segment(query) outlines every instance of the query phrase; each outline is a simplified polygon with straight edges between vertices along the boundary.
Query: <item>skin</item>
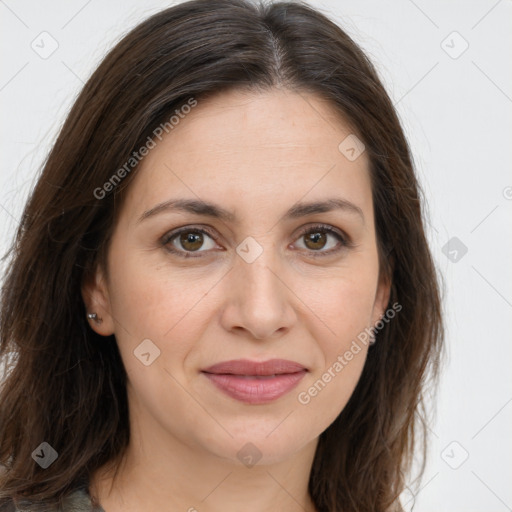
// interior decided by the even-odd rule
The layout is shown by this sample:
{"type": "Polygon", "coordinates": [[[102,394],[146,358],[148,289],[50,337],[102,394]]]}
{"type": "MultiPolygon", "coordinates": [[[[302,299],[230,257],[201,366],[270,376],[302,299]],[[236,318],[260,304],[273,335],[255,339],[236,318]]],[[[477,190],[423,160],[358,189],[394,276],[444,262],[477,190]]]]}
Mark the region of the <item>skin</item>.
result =
{"type": "Polygon", "coordinates": [[[267,92],[225,92],[199,103],[144,159],[127,191],[112,237],[106,270],[100,267],[82,289],[88,311],[96,311],[103,321],[90,326],[101,335],[115,335],[128,376],[131,444],[115,479],[104,467],[92,477],[90,488],[107,512],[147,510],[220,511],[315,511],[306,487],[319,436],[343,410],[360,377],[368,349],[364,344],[350,362],[306,406],[298,400],[351,345],[361,331],[374,325],[384,313],[389,297],[389,281],[380,277],[367,153],[350,162],[337,147],[352,131],[327,102],[315,95],[277,89],[267,92]],[[220,392],[199,370],[218,362],[240,358],[262,361],[277,357],[299,362],[310,370],[294,390],[267,405],[248,405],[220,392]],[[226,221],[186,212],[166,211],[138,221],[144,212],[173,197],[208,200],[236,214],[237,221],[226,221]],[[336,210],[283,220],[284,213],[295,204],[332,198],[342,198],[360,207],[365,219],[350,211],[336,210]],[[205,233],[198,243],[180,243],[179,235],[166,245],[200,257],[183,258],[168,251],[161,240],[166,233],[188,226],[192,228],[210,227],[217,240],[205,233]],[[343,247],[335,236],[321,230],[326,240],[313,243],[299,231],[320,222],[348,234],[355,247],[343,247]],[[250,264],[236,253],[236,247],[250,235],[264,251],[250,264]],[[151,339],[161,355],[146,367],[133,353],[144,339],[151,339]],[[254,467],[245,467],[236,455],[249,442],[256,446],[262,457],[254,467]],[[328,256],[313,258],[313,254],[342,247],[328,256]]]}

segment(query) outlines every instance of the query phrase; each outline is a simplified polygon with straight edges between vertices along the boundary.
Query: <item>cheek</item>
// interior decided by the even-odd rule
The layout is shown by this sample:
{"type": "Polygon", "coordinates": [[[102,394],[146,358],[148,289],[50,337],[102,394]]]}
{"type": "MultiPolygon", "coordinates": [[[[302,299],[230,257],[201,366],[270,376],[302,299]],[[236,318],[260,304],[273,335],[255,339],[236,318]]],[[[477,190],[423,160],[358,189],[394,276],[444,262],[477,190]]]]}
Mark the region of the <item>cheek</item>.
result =
{"type": "Polygon", "coordinates": [[[336,279],[327,280],[320,293],[318,287],[308,290],[306,302],[311,309],[317,313],[319,318],[311,324],[315,326],[313,334],[322,353],[322,363],[297,390],[297,401],[310,417],[317,417],[326,428],[336,418],[346,405],[359,380],[365,363],[368,347],[367,343],[368,337],[364,329],[369,327],[374,303],[377,277],[371,266],[364,272],[352,272],[350,276],[340,276],[336,279]]]}
{"type": "Polygon", "coordinates": [[[180,285],[179,271],[175,272],[172,279],[168,272],[164,273],[159,267],[154,265],[147,256],[134,250],[124,250],[124,257],[120,257],[120,252],[114,244],[111,256],[109,290],[112,313],[118,322],[134,337],[147,336],[151,334],[160,337],[165,330],[171,329],[175,320],[183,316],[189,302],[187,298],[196,287],[192,286],[185,289],[180,285]]]}
{"type": "Polygon", "coordinates": [[[353,267],[335,276],[327,277],[318,280],[314,283],[306,283],[301,292],[301,298],[304,302],[315,314],[316,321],[314,323],[320,330],[316,338],[322,344],[325,355],[332,357],[333,352],[343,350],[346,345],[362,331],[370,325],[375,300],[377,273],[372,266],[363,266],[359,272],[353,267]]]}
{"type": "Polygon", "coordinates": [[[116,338],[128,372],[132,366],[138,367],[139,363],[133,356],[133,352],[144,340],[149,339],[160,351],[160,356],[155,362],[166,367],[179,365],[190,349],[191,342],[199,338],[203,323],[201,319],[209,314],[204,308],[209,302],[205,299],[208,292],[218,280],[218,276],[195,273],[177,268],[171,269],[148,264],[148,258],[141,254],[125,252],[126,256],[122,259],[113,250],[111,262],[118,262],[110,267],[109,288],[111,311],[116,323],[116,338]]]}
{"type": "Polygon", "coordinates": [[[325,367],[310,377],[297,391],[296,397],[299,410],[304,418],[316,418],[315,427],[318,431],[317,435],[326,429],[336,419],[346,406],[359,380],[365,363],[367,350],[363,345],[354,350],[338,351],[325,367]],[[350,354],[349,359],[346,354],[350,354]]]}

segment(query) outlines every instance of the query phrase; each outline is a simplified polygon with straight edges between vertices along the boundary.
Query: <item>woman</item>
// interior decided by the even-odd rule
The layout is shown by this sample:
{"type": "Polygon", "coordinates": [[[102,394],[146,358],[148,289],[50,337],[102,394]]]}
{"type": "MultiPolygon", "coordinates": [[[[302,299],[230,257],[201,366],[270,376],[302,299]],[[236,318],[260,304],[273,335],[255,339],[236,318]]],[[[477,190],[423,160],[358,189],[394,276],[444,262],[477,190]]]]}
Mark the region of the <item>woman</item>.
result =
{"type": "Polygon", "coordinates": [[[194,0],[166,9],[140,24],[118,43],[90,78],[70,112],[27,205],[14,244],[2,294],[1,353],[7,366],[0,399],[1,510],[163,510],[398,511],[417,436],[425,441],[422,402],[427,379],[437,377],[443,334],[438,278],[425,237],[419,193],[408,146],[393,106],[368,59],[353,41],[325,15],[302,3],[255,4],[244,0],[194,0]]]}

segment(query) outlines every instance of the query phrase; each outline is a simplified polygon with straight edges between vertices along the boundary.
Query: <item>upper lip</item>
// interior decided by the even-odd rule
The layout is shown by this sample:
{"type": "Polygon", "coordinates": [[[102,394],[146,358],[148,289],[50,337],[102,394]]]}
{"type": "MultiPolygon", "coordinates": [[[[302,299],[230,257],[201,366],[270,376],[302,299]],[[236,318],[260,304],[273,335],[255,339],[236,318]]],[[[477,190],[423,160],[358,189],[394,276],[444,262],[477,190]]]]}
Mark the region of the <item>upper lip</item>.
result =
{"type": "Polygon", "coordinates": [[[240,359],[236,360],[231,360],[215,364],[201,371],[214,374],[227,374],[253,376],[260,376],[284,374],[296,373],[301,371],[308,370],[301,364],[293,361],[282,359],[273,359],[261,362],[253,361],[246,359],[240,359]]]}

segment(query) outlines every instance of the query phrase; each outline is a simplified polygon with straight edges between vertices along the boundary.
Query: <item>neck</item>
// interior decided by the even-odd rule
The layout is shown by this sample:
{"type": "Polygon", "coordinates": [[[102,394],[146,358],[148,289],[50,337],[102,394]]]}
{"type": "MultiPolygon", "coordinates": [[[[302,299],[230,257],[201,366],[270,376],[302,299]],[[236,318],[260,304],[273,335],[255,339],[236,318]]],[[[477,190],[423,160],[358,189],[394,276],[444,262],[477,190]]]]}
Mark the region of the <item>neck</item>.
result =
{"type": "Polygon", "coordinates": [[[267,466],[255,466],[249,468],[231,465],[225,461],[209,459],[203,455],[199,464],[191,463],[197,456],[180,465],[178,459],[170,460],[139,458],[136,463],[130,451],[123,461],[117,474],[113,476],[100,469],[91,479],[90,490],[91,496],[100,503],[106,512],[150,510],[170,511],[179,510],[191,512],[221,510],[225,512],[244,510],[246,512],[269,512],[277,510],[288,512],[316,512],[308,493],[308,472],[303,471],[300,463],[305,454],[297,453],[291,460],[267,466]]]}
{"type": "Polygon", "coordinates": [[[219,511],[271,512],[278,510],[285,512],[317,512],[308,492],[309,476],[318,439],[304,446],[285,460],[280,460],[262,465],[246,466],[235,459],[224,458],[197,445],[188,444],[170,434],[169,431],[142,424],[140,420],[132,423],[130,443],[124,457],[116,468],[100,468],[91,478],[89,489],[92,498],[100,504],[106,512],[133,512],[143,510],[202,512],[219,511]],[[143,436],[141,432],[152,432],[143,436]]]}

